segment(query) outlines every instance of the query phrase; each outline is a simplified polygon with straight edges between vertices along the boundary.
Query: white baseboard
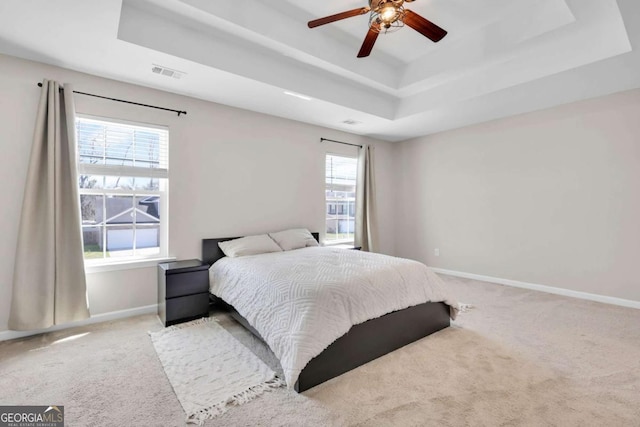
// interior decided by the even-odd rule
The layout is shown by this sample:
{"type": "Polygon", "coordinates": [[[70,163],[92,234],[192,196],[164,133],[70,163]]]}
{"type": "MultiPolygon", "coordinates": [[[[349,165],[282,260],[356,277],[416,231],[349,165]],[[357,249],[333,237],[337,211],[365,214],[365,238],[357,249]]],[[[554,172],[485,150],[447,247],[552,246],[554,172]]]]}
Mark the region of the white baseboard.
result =
{"type": "Polygon", "coordinates": [[[157,304],[155,304],[146,306],[100,314],[92,316],[88,319],[84,320],[60,325],[56,325],[49,328],[30,331],[4,331],[0,332],[0,341],[10,340],[34,335],[62,330],[82,326],[114,320],[126,318],[140,315],[156,313],[157,311],[157,304]]]}
{"type": "Polygon", "coordinates": [[[430,267],[434,272],[459,277],[500,284],[508,286],[543,292],[565,296],[587,300],[631,308],[640,309],[640,301],[636,301],[601,295],[542,285],[481,275],[438,268],[430,267]]]}

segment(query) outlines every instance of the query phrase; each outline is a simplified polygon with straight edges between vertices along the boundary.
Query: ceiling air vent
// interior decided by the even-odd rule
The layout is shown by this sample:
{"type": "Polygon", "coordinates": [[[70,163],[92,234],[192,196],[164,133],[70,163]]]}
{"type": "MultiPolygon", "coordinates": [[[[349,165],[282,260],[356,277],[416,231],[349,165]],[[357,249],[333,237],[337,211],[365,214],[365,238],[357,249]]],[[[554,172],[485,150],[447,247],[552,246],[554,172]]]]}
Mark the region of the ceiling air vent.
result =
{"type": "Polygon", "coordinates": [[[341,123],[353,126],[355,125],[362,124],[362,122],[352,119],[348,119],[344,121],[341,123]]]}
{"type": "Polygon", "coordinates": [[[161,66],[160,65],[152,64],[153,65],[151,71],[156,74],[158,74],[169,77],[174,77],[172,78],[178,79],[182,78],[186,73],[181,71],[176,70],[161,66]]]}

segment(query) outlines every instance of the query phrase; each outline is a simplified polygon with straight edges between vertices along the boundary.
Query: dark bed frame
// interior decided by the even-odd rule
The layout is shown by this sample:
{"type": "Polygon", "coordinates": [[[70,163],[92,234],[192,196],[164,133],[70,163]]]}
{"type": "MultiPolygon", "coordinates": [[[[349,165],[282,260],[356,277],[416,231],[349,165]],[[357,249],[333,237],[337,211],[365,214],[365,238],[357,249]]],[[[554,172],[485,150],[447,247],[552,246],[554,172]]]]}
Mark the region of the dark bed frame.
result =
{"type": "MultiPolygon", "coordinates": [[[[344,335],[331,344],[320,354],[310,361],[301,373],[294,387],[297,392],[302,392],[395,350],[445,328],[450,326],[449,307],[441,302],[429,302],[396,311],[354,326],[344,335]]],[[[210,265],[224,256],[217,243],[237,238],[202,239],[202,260],[210,265]]],[[[258,332],[229,304],[221,300],[229,310],[231,316],[260,339],[264,341],[258,332]]],[[[312,233],[315,239],[319,239],[319,233],[312,233]]]]}

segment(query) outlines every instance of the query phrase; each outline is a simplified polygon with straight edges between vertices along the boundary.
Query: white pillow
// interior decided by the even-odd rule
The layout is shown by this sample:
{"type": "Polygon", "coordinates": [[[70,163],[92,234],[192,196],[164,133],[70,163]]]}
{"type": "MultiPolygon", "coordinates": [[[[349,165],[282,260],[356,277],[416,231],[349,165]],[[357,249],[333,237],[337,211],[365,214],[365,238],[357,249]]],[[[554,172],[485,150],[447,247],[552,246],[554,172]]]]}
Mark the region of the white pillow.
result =
{"type": "Polygon", "coordinates": [[[267,234],[250,236],[217,243],[227,257],[237,257],[283,251],[267,234]]]}
{"type": "Polygon", "coordinates": [[[314,246],[318,246],[318,242],[307,229],[291,229],[274,233],[269,233],[269,236],[277,243],[280,248],[285,251],[307,247],[314,246]]]}

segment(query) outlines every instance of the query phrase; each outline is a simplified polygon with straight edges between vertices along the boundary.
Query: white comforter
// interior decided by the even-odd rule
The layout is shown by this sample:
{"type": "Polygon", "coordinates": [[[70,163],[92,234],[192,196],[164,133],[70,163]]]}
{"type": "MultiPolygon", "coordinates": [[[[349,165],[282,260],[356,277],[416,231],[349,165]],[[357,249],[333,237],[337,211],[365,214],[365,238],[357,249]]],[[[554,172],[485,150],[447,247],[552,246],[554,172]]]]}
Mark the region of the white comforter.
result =
{"type": "Polygon", "coordinates": [[[391,312],[427,302],[444,302],[450,306],[450,315],[454,319],[457,313],[457,303],[439,277],[423,264],[414,261],[361,251],[321,247],[311,247],[289,251],[234,258],[221,258],[210,269],[210,286],[211,292],[233,306],[260,334],[280,361],[288,386],[293,387],[306,364],[355,325],[391,312]]]}

